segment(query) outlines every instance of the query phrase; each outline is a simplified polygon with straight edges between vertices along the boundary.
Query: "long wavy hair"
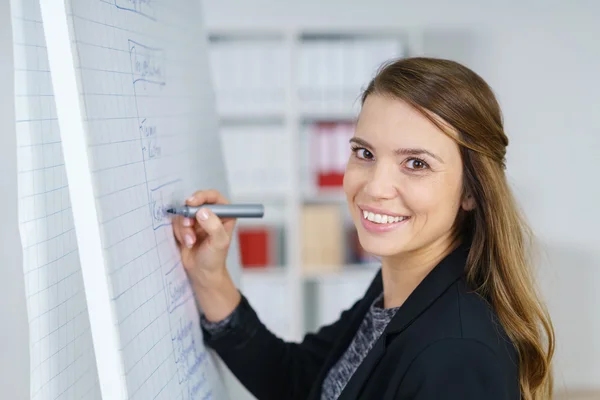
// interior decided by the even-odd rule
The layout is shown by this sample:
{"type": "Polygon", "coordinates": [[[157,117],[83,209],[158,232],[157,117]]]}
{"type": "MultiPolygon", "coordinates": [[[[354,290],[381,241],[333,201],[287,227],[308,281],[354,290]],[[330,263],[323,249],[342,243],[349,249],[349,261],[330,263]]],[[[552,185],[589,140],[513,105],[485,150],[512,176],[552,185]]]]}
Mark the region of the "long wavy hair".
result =
{"type": "Polygon", "coordinates": [[[553,383],[551,365],[555,344],[554,331],[549,314],[534,285],[532,250],[533,236],[517,205],[505,176],[505,158],[508,139],[504,130],[501,110],[493,91],[481,77],[470,69],[454,61],[422,57],[395,60],[382,66],[362,94],[362,104],[371,93],[406,101],[452,138],[458,142],[464,167],[463,191],[474,197],[477,206],[469,212],[460,211],[457,216],[455,231],[472,241],[466,268],[467,280],[495,310],[503,327],[516,348],[519,356],[520,393],[524,400],[545,400],[552,397],[553,383]],[[454,132],[438,120],[435,116],[442,119],[454,132]]]}

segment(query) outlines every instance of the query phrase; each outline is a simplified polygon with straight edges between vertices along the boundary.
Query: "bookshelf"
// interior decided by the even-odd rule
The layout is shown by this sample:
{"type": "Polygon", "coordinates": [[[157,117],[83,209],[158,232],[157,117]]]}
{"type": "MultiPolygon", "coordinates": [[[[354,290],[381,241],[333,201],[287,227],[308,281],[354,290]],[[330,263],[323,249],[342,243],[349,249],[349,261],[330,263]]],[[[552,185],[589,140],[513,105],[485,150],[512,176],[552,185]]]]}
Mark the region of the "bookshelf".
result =
{"type": "Polygon", "coordinates": [[[388,59],[421,53],[422,42],[420,32],[398,29],[325,29],[295,27],[282,29],[209,29],[209,52],[232,200],[265,202],[265,218],[261,221],[240,221],[238,228],[242,252],[252,253],[261,246],[242,243],[265,243],[265,239],[248,239],[258,230],[269,231],[278,249],[256,257],[242,254],[242,259],[258,259],[257,264],[243,268],[242,289],[263,320],[276,334],[288,340],[300,340],[305,333],[333,320],[344,309],[361,296],[377,270],[377,262],[369,259],[362,260],[349,253],[353,228],[339,182],[349,150],[348,140],[352,133],[352,124],[359,111],[359,95],[380,64],[388,59]],[[308,242],[336,254],[323,254],[323,259],[337,262],[309,267],[305,260],[308,242]],[[329,232],[322,240],[310,240],[305,231],[309,212],[313,212],[313,233],[329,232]],[[339,232],[330,230],[337,220],[339,232]],[[322,171],[334,171],[326,177],[322,171]],[[335,236],[340,243],[330,242],[335,236]]]}

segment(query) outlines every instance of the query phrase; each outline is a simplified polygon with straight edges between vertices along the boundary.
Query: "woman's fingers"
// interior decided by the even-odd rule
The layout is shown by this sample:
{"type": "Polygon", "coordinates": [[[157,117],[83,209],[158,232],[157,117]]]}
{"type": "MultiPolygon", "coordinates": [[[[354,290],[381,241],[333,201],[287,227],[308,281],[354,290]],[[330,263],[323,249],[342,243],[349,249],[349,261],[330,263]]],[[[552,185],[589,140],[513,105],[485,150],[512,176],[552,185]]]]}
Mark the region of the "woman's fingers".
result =
{"type": "Polygon", "coordinates": [[[207,203],[212,204],[229,204],[228,200],[217,190],[204,190],[196,192],[186,200],[186,204],[192,206],[200,206],[207,203]]]}
{"type": "Polygon", "coordinates": [[[181,235],[181,229],[182,225],[180,216],[174,216],[171,221],[172,225],[173,232],[176,240],[178,243],[182,243],[183,239],[181,235]]]}
{"type": "Polygon", "coordinates": [[[196,232],[193,226],[184,224],[185,218],[182,218],[182,222],[180,230],[181,237],[181,241],[182,245],[188,248],[192,248],[197,241],[197,237],[196,232]]]}
{"type": "Polygon", "coordinates": [[[172,221],[174,233],[177,240],[180,245],[190,248],[196,243],[197,237],[194,227],[195,221],[189,218],[179,216],[175,216],[172,221]]]}
{"type": "Polygon", "coordinates": [[[229,235],[219,217],[216,216],[213,212],[206,208],[201,208],[196,215],[198,223],[208,235],[209,242],[208,242],[211,247],[216,250],[226,250],[229,245],[230,239],[229,235]]]}
{"type": "MultiPolygon", "coordinates": [[[[198,212],[195,218],[187,218],[180,216],[176,216],[172,219],[174,234],[180,247],[192,248],[197,244],[203,242],[208,239],[208,243],[213,249],[223,250],[227,249],[230,241],[228,230],[235,220],[229,219],[222,221],[213,213],[209,210],[205,208],[198,212]]],[[[186,204],[192,206],[201,206],[205,204],[229,204],[228,200],[217,190],[202,190],[196,192],[186,200],[186,204]]]]}

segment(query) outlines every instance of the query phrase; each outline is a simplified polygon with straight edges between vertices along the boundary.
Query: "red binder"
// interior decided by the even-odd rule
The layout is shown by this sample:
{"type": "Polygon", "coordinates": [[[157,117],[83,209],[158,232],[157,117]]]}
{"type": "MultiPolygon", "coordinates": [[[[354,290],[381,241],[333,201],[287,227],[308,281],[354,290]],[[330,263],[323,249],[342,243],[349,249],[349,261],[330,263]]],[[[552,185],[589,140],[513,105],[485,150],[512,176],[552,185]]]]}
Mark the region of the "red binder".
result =
{"type": "Polygon", "coordinates": [[[241,261],[242,267],[247,268],[265,267],[271,265],[269,231],[267,228],[259,227],[253,228],[247,227],[241,228],[238,229],[238,234],[241,257],[241,261]]]}
{"type": "Polygon", "coordinates": [[[313,125],[311,134],[313,163],[316,167],[316,179],[317,187],[327,189],[342,187],[345,167],[349,154],[349,140],[353,133],[353,124],[345,122],[318,122],[313,125]]]}

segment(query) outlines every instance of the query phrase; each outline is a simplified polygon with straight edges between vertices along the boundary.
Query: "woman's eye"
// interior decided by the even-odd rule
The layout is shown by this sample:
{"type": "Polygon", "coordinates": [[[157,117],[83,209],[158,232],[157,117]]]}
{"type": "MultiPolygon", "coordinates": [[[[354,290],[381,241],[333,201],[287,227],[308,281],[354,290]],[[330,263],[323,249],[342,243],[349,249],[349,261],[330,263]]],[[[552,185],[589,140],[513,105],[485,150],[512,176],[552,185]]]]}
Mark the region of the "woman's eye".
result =
{"type": "Polygon", "coordinates": [[[371,159],[373,158],[373,154],[368,150],[364,148],[355,148],[353,150],[358,158],[363,159],[371,159]]]}
{"type": "Polygon", "coordinates": [[[365,149],[360,149],[359,152],[363,152],[362,153],[361,157],[363,158],[370,159],[374,156],[372,154],[369,150],[365,149]]]}
{"type": "Polygon", "coordinates": [[[417,159],[410,159],[407,164],[410,169],[419,170],[428,168],[428,164],[425,161],[417,159]]]}

